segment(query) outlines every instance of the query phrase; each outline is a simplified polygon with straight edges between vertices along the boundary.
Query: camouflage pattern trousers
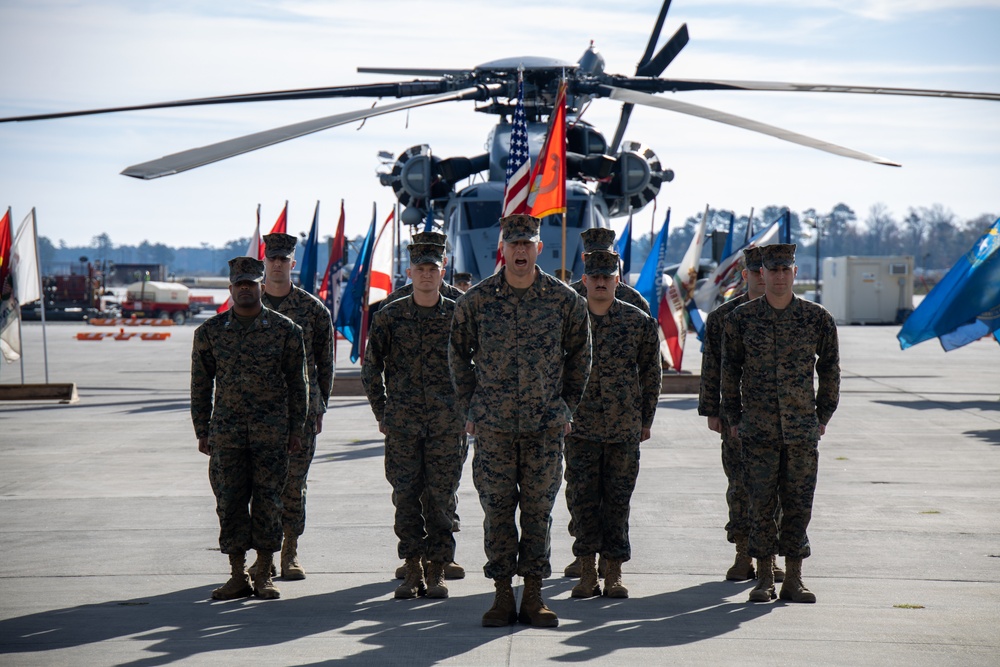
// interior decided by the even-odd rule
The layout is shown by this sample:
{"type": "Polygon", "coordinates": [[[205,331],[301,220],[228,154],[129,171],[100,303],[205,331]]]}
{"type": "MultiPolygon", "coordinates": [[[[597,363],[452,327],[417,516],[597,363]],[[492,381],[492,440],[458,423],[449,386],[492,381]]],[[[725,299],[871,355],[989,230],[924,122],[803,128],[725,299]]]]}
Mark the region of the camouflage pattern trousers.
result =
{"type": "Polygon", "coordinates": [[[211,452],[209,467],[210,482],[217,501],[217,512],[220,522],[220,551],[225,554],[246,553],[250,548],[271,553],[280,550],[282,538],[282,510],[281,495],[287,475],[288,455],[285,447],[268,447],[258,448],[213,446],[211,452]]]}
{"type": "Polygon", "coordinates": [[[485,576],[492,579],[505,579],[515,575],[548,577],[552,573],[550,564],[552,511],[561,482],[563,463],[563,425],[539,432],[521,433],[498,432],[478,427],[473,462],[474,481],[484,512],[484,548],[488,560],[484,568],[485,576]],[[519,539],[516,517],[517,509],[520,513],[521,534],[519,539]]]}
{"type": "Polygon", "coordinates": [[[393,489],[392,498],[395,509],[394,531],[399,540],[397,549],[399,558],[426,556],[427,560],[446,563],[454,561],[456,543],[452,533],[454,504],[464,462],[462,439],[457,435],[417,436],[390,431],[385,438],[385,475],[393,489]]]}
{"type": "Polygon", "coordinates": [[[750,533],[750,504],[746,489],[742,445],[740,439],[731,435],[729,422],[722,419],[722,444],[721,455],[723,467],[728,482],[726,497],[729,512],[726,526],[727,540],[731,543],[735,543],[738,538],[748,538],[750,533]]]}
{"type": "Polygon", "coordinates": [[[804,439],[784,440],[779,435],[772,438],[755,434],[753,438],[744,435],[742,439],[746,487],[750,503],[750,520],[749,549],[751,557],[758,558],[776,554],[794,559],[808,558],[811,553],[807,530],[811,515],[818,470],[818,441],[804,439]]]}
{"type": "MultiPolygon", "coordinates": [[[[451,498],[448,504],[448,511],[451,521],[451,532],[460,532],[461,528],[460,516],[457,511],[458,501],[457,486],[456,491],[451,498]]],[[[461,464],[463,468],[468,454],[468,442],[467,437],[464,433],[460,435],[461,448],[460,452],[461,460],[461,464]]],[[[424,493],[421,497],[421,504],[426,507],[428,504],[427,491],[426,487],[424,493]]]]}
{"type": "Polygon", "coordinates": [[[295,536],[300,536],[304,533],[306,516],[305,511],[307,488],[307,475],[316,450],[316,416],[311,414],[306,419],[301,440],[301,449],[297,452],[290,454],[286,483],[282,495],[283,510],[282,521],[284,530],[292,532],[295,536]]]}
{"type": "Polygon", "coordinates": [[[610,560],[629,561],[631,556],[629,533],[630,500],[635,487],[639,469],[640,449],[639,442],[608,443],[588,440],[571,435],[566,437],[566,500],[572,518],[571,533],[574,538],[573,553],[576,557],[600,554],[610,560]]]}

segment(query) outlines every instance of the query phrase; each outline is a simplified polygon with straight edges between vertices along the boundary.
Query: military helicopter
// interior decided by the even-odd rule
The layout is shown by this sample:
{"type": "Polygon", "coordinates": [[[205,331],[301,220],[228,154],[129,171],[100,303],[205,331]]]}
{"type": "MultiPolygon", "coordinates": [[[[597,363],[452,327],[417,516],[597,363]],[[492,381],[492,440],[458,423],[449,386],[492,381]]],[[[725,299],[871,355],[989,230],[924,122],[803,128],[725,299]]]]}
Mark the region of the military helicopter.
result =
{"type": "MultiPolygon", "coordinates": [[[[452,266],[482,277],[492,271],[510,128],[510,116],[516,95],[518,70],[522,70],[532,156],[536,157],[560,80],[565,77],[569,88],[568,223],[576,229],[608,225],[610,218],[637,212],[650,202],[672,175],[650,148],[636,142],[622,142],[632,109],[635,104],[686,114],[739,127],[842,156],[890,166],[895,162],[743,118],[675,100],[659,93],[716,90],[743,91],[830,92],[1000,100],[1000,94],[918,89],[695,79],[671,79],[660,76],[690,40],[684,24],[657,49],[670,2],[664,1],[634,75],[618,75],[605,72],[604,60],[591,45],[576,63],[547,58],[526,57],[497,60],[467,69],[358,68],[363,73],[403,76],[408,80],[386,83],[316,88],[213,97],[81,111],[2,118],[0,122],[27,121],[136,110],[239,103],[343,97],[409,98],[403,101],[294,124],[182,152],[127,168],[121,173],[145,180],[174,174],[325,129],[359,122],[368,118],[451,101],[475,101],[477,111],[497,115],[500,121],[489,136],[487,153],[470,157],[441,157],[422,144],[402,152],[380,181],[394,190],[408,224],[422,225],[429,212],[449,233],[456,253],[452,266]],[[581,117],[588,103],[605,98],[623,104],[618,126],[610,140],[581,117]],[[471,185],[457,187],[468,178],[471,185]]],[[[550,272],[563,252],[578,265],[579,247],[561,248],[555,237],[555,225],[548,219],[542,232],[548,252],[539,261],[550,272]]]]}

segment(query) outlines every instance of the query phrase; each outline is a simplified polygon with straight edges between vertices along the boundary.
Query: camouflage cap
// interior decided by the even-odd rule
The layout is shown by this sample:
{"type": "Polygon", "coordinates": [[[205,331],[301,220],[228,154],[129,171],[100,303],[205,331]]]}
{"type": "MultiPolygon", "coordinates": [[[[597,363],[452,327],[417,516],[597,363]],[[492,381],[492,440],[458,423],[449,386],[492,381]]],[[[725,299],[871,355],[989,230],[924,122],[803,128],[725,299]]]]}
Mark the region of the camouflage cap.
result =
{"type": "Polygon", "coordinates": [[[761,247],[750,247],[743,250],[745,265],[748,270],[755,271],[759,271],[762,267],[762,262],[761,247]]]}
{"type": "Polygon", "coordinates": [[[411,266],[423,264],[434,264],[438,266],[442,266],[444,262],[444,246],[427,243],[411,243],[408,247],[411,266]]]}
{"type": "Polygon", "coordinates": [[[764,268],[773,269],[783,266],[793,266],[795,263],[795,256],[796,244],[772,244],[760,247],[761,260],[764,268]]]}
{"type": "Polygon", "coordinates": [[[611,276],[618,275],[619,271],[619,255],[614,252],[610,252],[602,250],[587,253],[584,255],[585,269],[584,273],[587,275],[596,275],[611,276]]]}
{"type": "Polygon", "coordinates": [[[560,269],[555,270],[555,276],[560,280],[566,283],[571,282],[572,278],[572,271],[568,269],[560,269]]]}
{"type": "Polygon", "coordinates": [[[281,233],[273,233],[262,236],[265,244],[265,257],[270,259],[280,257],[293,257],[297,240],[295,236],[281,233]]]}
{"type": "Polygon", "coordinates": [[[443,232],[425,231],[413,234],[411,242],[414,244],[428,244],[446,247],[447,235],[443,232]]]}
{"type": "Polygon", "coordinates": [[[264,263],[256,258],[245,256],[239,256],[228,261],[230,272],[230,284],[235,284],[242,281],[262,282],[264,279],[264,263]]]}
{"type": "Polygon", "coordinates": [[[540,240],[540,236],[539,231],[541,220],[533,216],[522,214],[516,214],[505,217],[501,217],[499,221],[503,231],[501,239],[505,242],[528,241],[536,242],[540,240]]]}
{"type": "Polygon", "coordinates": [[[587,253],[599,250],[614,252],[615,233],[613,229],[595,227],[583,231],[580,235],[584,245],[584,252],[587,253]]]}
{"type": "Polygon", "coordinates": [[[471,283],[473,278],[472,274],[467,272],[456,272],[453,276],[453,281],[456,283],[463,282],[467,282],[471,283]]]}

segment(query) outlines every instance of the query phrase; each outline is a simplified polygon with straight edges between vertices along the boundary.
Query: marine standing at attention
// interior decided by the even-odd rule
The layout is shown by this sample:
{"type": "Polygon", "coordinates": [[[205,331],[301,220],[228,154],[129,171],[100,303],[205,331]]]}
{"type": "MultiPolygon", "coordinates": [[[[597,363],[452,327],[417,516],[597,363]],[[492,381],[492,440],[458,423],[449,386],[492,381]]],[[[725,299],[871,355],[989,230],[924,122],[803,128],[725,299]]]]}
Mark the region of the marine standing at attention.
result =
{"type": "MultiPolygon", "coordinates": [[[[614,230],[607,228],[589,228],[580,234],[585,249],[581,255],[585,262],[588,253],[599,251],[617,254],[614,246],[615,238],[614,230]]],[[[635,306],[648,316],[651,311],[646,299],[620,276],[614,293],[614,297],[625,303],[635,306]]],[[[576,578],[580,577],[581,565],[578,557],[564,568],[564,576],[576,578]]],[[[580,281],[572,282],[568,285],[582,296],[587,297],[587,287],[582,277],[580,281]]],[[[599,573],[601,577],[605,577],[607,570],[607,562],[602,556],[599,562],[599,573]]],[[[569,527],[570,535],[574,534],[574,524],[571,516],[569,527]]]]}
{"type": "MultiPolygon", "coordinates": [[[[265,306],[289,318],[302,328],[304,342],[310,402],[308,415],[304,426],[301,449],[290,455],[287,481],[282,495],[283,507],[283,540],[281,550],[281,577],[286,580],[300,580],[305,578],[305,572],[298,558],[298,539],[304,533],[306,516],[307,475],[316,450],[316,436],[322,432],[323,420],[334,381],[333,326],[329,311],[321,301],[304,290],[292,284],[291,273],[296,264],[294,257],[296,237],[286,234],[275,233],[264,236],[265,250],[265,278],[263,300],[265,306]]],[[[252,575],[256,569],[256,563],[250,569],[252,575]]]]}
{"type": "Polygon", "coordinates": [[[566,437],[566,497],[573,523],[573,551],[581,566],[580,582],[572,589],[572,597],[587,598],[601,595],[595,558],[599,553],[607,562],[603,594],[612,598],[628,598],[628,591],[622,581],[622,564],[630,559],[629,523],[630,503],[639,472],[640,442],[648,441],[662,382],[657,322],[638,309],[615,298],[619,269],[619,255],[601,250],[585,254],[585,281],[593,349],[592,369],[584,396],[575,414],[573,431],[566,437]]]}
{"type": "Polygon", "coordinates": [[[252,257],[238,257],[229,261],[232,308],[207,320],[195,330],[191,365],[191,413],[200,452],[210,456],[209,473],[220,522],[220,551],[230,557],[231,579],[211,593],[214,599],[227,600],[255,594],[266,600],[281,597],[271,578],[273,553],[282,547],[282,490],[286,481],[289,454],[300,450],[308,405],[308,388],[305,371],[305,355],[301,328],[289,319],[261,306],[264,263],[252,257]],[[245,570],[246,551],[256,548],[258,567],[252,583],[245,570]]]}
{"type": "Polygon", "coordinates": [[[439,288],[443,279],[444,245],[412,244],[408,247],[410,266],[406,271],[413,284],[412,295],[396,300],[380,309],[373,320],[362,368],[362,382],[385,441],[385,475],[392,486],[399,557],[405,560],[404,581],[395,589],[395,598],[406,599],[425,594],[430,598],[448,598],[444,566],[454,561],[456,543],[453,534],[452,512],[465,458],[461,416],[456,408],[456,400],[448,365],[448,340],[455,302],[441,295],[439,288]]]}
{"type": "Polygon", "coordinates": [[[797,298],[792,291],[795,274],[794,244],[778,244],[761,247],[765,296],[740,306],[726,317],[723,341],[722,382],[722,408],[732,436],[741,438],[746,485],[751,507],[749,552],[758,562],[757,585],[750,594],[750,602],[766,602],[775,598],[773,567],[775,553],[785,556],[786,570],[780,598],[797,602],[816,602],[816,596],[804,586],[801,576],[801,562],[811,554],[807,533],[817,478],[819,440],[838,405],[840,379],[838,334],[834,319],[823,306],[797,298]],[[814,377],[818,374],[818,389],[814,389],[814,377]]]}
{"type": "MultiPolygon", "coordinates": [[[[723,327],[726,316],[736,308],[765,294],[759,246],[743,250],[745,267],[741,273],[747,288],[745,293],[718,306],[707,317],[705,323],[705,338],[703,347],[698,414],[707,417],[708,428],[722,436],[722,464],[728,483],[726,497],[729,513],[725,528],[729,542],[735,544],[736,554],[734,563],[726,573],[726,580],[742,581],[756,577],[752,559],[749,554],[750,507],[744,482],[744,466],[742,458],[742,448],[739,438],[731,435],[730,426],[722,416],[720,395],[723,327]]],[[[775,564],[773,572],[776,581],[783,581],[784,572],[775,564]]]]}
{"type": "MultiPolygon", "coordinates": [[[[441,232],[433,231],[424,231],[412,235],[411,244],[418,245],[428,244],[440,246],[443,259],[442,269],[447,266],[447,235],[441,232]]],[[[377,304],[370,312],[372,319],[377,311],[395,301],[413,295],[415,286],[412,281],[390,293],[385,299],[377,304]]],[[[444,570],[445,578],[451,580],[465,578],[465,569],[456,562],[447,562],[444,570]]],[[[441,280],[439,288],[440,293],[447,298],[454,301],[461,297],[464,291],[441,280]]],[[[453,526],[453,532],[460,532],[460,518],[457,512],[458,497],[456,492],[449,505],[449,513],[451,517],[453,526]]],[[[468,448],[463,430],[463,426],[460,422],[458,433],[462,440],[461,460],[463,467],[467,456],[468,448]]],[[[395,570],[396,579],[404,579],[406,575],[406,564],[404,563],[395,570]]]]}
{"type": "Polygon", "coordinates": [[[541,627],[557,627],[559,617],[545,605],[541,593],[542,579],[551,574],[550,549],[551,513],[561,481],[564,437],[571,431],[572,416],[584,393],[591,366],[591,342],[586,301],[561,282],[537,268],[536,260],[541,248],[538,218],[520,214],[500,218],[505,265],[498,273],[478,283],[457,302],[448,357],[466,432],[476,438],[473,465],[474,480],[484,511],[484,545],[487,558],[484,574],[495,581],[495,602],[482,618],[483,626],[500,627],[519,621],[541,627]],[[515,610],[512,576],[524,576],[524,588],[519,614],[515,610]],[[519,508],[522,532],[519,538],[515,513],[519,508]]]}

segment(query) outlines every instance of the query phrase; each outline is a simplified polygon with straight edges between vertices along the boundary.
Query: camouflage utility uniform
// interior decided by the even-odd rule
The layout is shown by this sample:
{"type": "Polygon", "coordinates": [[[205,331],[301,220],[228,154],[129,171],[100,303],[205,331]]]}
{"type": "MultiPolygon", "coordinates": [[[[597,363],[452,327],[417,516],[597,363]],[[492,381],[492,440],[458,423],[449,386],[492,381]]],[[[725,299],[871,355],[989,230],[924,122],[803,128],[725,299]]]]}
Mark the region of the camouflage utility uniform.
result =
{"type": "Polygon", "coordinates": [[[210,447],[210,480],[216,499],[221,528],[220,545],[223,554],[242,554],[251,548],[271,553],[280,549],[282,540],[281,494],[287,475],[289,437],[302,437],[308,404],[308,388],[304,367],[305,355],[301,328],[289,319],[263,307],[247,328],[236,319],[233,310],[214,316],[199,326],[194,335],[191,375],[191,412],[197,438],[209,437],[210,447]]]}
{"type": "MultiPolygon", "coordinates": [[[[634,306],[647,315],[651,315],[651,311],[648,303],[641,293],[634,288],[628,285],[623,282],[619,282],[615,291],[615,298],[623,302],[634,306]]],[[[569,284],[569,286],[582,296],[587,297],[586,285],[580,280],[569,284]]]]}
{"type": "Polygon", "coordinates": [[[637,481],[641,430],[651,428],[662,381],[662,375],[656,322],[637,308],[616,299],[604,317],[590,316],[593,351],[593,365],[584,396],[575,414],[573,430],[566,440],[566,497],[574,525],[573,555],[580,557],[598,553],[610,560],[628,561],[631,555],[628,523],[631,496],[637,481]]]}
{"type": "Polygon", "coordinates": [[[392,486],[399,557],[405,559],[424,556],[431,561],[447,563],[454,561],[455,547],[450,509],[459,485],[465,454],[462,434],[464,417],[457,411],[455,392],[450,380],[448,361],[448,338],[455,302],[442,296],[434,308],[421,308],[408,296],[385,306],[374,316],[362,368],[362,381],[374,414],[385,432],[385,475],[392,486]],[[422,493],[427,506],[421,507],[422,493]]]}
{"type": "Polygon", "coordinates": [[[726,496],[729,513],[725,528],[728,541],[732,543],[749,536],[749,504],[744,479],[741,445],[739,439],[731,436],[729,422],[723,417],[721,407],[722,348],[723,330],[726,316],[736,308],[748,302],[748,295],[744,294],[718,306],[707,317],[705,323],[705,335],[702,353],[701,379],[698,409],[698,414],[705,417],[717,417],[721,418],[722,462],[728,483],[726,496]]]}
{"type": "MultiPolygon", "coordinates": [[[[282,496],[283,506],[283,524],[286,531],[291,530],[296,537],[302,535],[305,528],[305,511],[308,471],[316,451],[316,423],[318,416],[327,411],[327,405],[334,381],[333,328],[329,310],[320,300],[297,286],[292,286],[291,291],[274,310],[289,318],[302,328],[305,350],[305,357],[309,388],[309,409],[303,432],[301,450],[290,455],[287,482],[282,496]]],[[[265,293],[263,297],[264,305],[270,307],[273,298],[265,293]]]]}
{"type": "Polygon", "coordinates": [[[747,489],[751,506],[750,555],[759,559],[778,554],[790,559],[803,559],[811,554],[807,532],[817,477],[819,425],[828,423],[838,405],[840,378],[838,334],[833,317],[822,306],[794,297],[788,307],[779,313],[769,305],[765,296],[736,308],[725,320],[721,385],[723,414],[729,423],[737,426],[743,449],[747,489]],[[775,518],[780,505],[781,514],[779,531],[775,518]],[[814,370],[820,381],[814,392],[814,370]]]}
{"type": "Polygon", "coordinates": [[[536,269],[534,281],[519,298],[505,279],[506,268],[472,287],[457,304],[450,340],[449,359],[462,415],[476,427],[476,444],[473,464],[474,480],[485,514],[485,549],[488,561],[484,569],[485,575],[498,581],[515,575],[547,578],[550,574],[550,547],[551,512],[561,483],[564,431],[584,393],[591,366],[591,343],[586,301],[555,278],[536,269]],[[519,508],[522,533],[519,540],[515,512],[519,508]]]}

